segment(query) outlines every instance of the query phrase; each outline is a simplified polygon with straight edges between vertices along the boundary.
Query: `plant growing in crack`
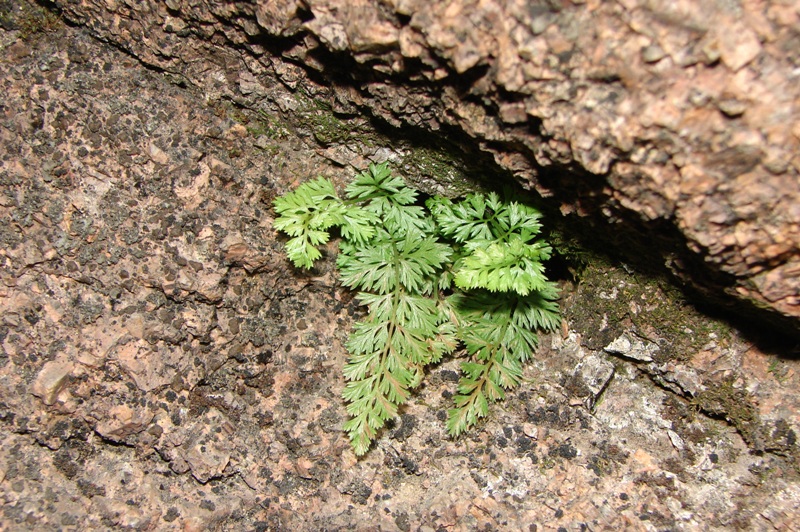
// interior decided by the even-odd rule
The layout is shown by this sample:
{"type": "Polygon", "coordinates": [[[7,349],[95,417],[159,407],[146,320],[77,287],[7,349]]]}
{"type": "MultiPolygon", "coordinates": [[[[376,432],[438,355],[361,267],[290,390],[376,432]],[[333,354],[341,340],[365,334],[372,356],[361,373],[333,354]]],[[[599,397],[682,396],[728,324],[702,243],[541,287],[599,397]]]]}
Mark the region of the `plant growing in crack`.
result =
{"type": "Polygon", "coordinates": [[[456,352],[464,355],[454,406],[448,412],[447,430],[456,437],[487,415],[489,404],[504,398],[506,391],[519,385],[524,363],[532,358],[538,342],[537,330],[555,330],[560,324],[557,286],[546,278],[543,264],[550,256],[552,248],[539,238],[541,214],[532,207],[513,201],[504,201],[497,193],[474,193],[459,201],[436,196],[421,204],[418,192],[390,172],[388,165],[381,163],[359,174],[346,188],[344,199],[339,197],[330,179],[317,178],[274,200],[275,228],[287,234],[286,254],[296,267],[309,269],[322,255],[318,248],[330,240],[332,229],[338,228],[341,240],[337,263],[342,284],[358,292],[358,301],[368,309],[365,317],[355,325],[346,345],[350,357],[343,371],[347,382],[343,395],[351,417],[344,425],[356,454],[363,455],[386,422],[397,415],[399,408],[423,379],[425,368],[456,352]]]}

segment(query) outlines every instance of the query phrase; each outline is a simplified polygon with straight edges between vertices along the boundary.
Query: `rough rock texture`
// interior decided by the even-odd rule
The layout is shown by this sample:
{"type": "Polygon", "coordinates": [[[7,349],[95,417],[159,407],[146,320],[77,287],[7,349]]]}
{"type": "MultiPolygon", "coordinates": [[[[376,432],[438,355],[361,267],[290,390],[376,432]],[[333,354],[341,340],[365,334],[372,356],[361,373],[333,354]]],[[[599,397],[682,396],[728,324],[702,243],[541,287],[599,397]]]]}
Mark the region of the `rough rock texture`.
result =
{"type": "Polygon", "coordinates": [[[397,127],[412,126],[453,138],[491,154],[497,164],[546,197],[565,214],[588,216],[595,223],[591,236],[638,256],[648,255],[712,298],[726,292],[754,307],[770,309],[789,319],[788,326],[797,330],[800,313],[800,158],[797,69],[800,65],[800,9],[795,2],[741,0],[729,1],[598,1],[459,0],[448,2],[421,0],[291,0],[231,1],[179,0],[157,1],[55,0],[67,17],[131,52],[149,64],[179,74],[205,91],[206,98],[235,93],[257,107],[273,80],[324,98],[340,113],[369,113],[397,127]]]}
{"type": "MultiPolygon", "coordinates": [[[[209,62],[191,64],[208,87],[181,87],[181,76],[146,69],[135,59],[17,0],[0,4],[0,342],[0,528],[4,530],[311,530],[791,530],[800,520],[800,396],[800,362],[786,346],[758,343],[687,305],[668,285],[600,264],[588,266],[577,286],[563,279],[564,333],[545,337],[523,384],[476,429],[457,441],[447,437],[443,421],[455,388],[457,359],[433,368],[426,384],[363,460],[355,460],[343,431],[343,343],[358,309],[333,274],[333,253],[308,275],[293,271],[280,254],[281,243],[271,228],[270,200],[307,176],[326,175],[341,185],[371,160],[391,158],[401,168],[460,176],[460,167],[368,129],[360,116],[335,121],[306,94],[280,83],[264,85],[247,76],[237,87],[264,93],[258,113],[231,103],[247,99],[209,62]],[[215,82],[231,99],[207,97],[215,82]]],[[[209,56],[219,65],[236,56],[209,56]]]]}

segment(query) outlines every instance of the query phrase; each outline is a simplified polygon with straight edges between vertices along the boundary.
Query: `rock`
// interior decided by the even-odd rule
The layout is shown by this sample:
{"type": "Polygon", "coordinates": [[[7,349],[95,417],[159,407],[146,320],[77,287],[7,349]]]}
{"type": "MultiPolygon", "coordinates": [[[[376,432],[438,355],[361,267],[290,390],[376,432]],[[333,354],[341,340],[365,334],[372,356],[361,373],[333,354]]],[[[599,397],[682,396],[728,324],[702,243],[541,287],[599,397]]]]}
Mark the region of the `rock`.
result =
{"type": "Polygon", "coordinates": [[[217,478],[222,475],[229,463],[230,457],[230,446],[223,444],[205,444],[197,442],[182,455],[191,470],[193,476],[201,483],[205,483],[213,478],[217,478]]]}
{"type": "MultiPolygon", "coordinates": [[[[790,528],[797,520],[800,362],[788,346],[768,346],[711,323],[669,290],[631,269],[610,266],[576,286],[563,282],[564,334],[544,335],[516,390],[460,439],[446,436],[445,419],[456,391],[460,360],[445,359],[402,412],[402,424],[381,433],[370,453],[357,460],[341,427],[348,415],[341,397],[348,331],[363,309],[335,279],[333,247],[312,273],[291,270],[272,225],[271,200],[306,178],[323,174],[341,187],[370,160],[389,160],[408,176],[449,176],[441,190],[456,194],[471,175],[497,176],[497,166],[473,166],[481,146],[525,180],[539,169],[525,152],[575,171],[541,178],[538,187],[585,176],[578,164],[607,171],[583,197],[553,196],[566,210],[604,224],[592,196],[621,221],[599,232],[624,241],[626,225],[654,223],[670,237],[670,221],[657,218],[675,196],[697,212],[696,224],[725,224],[732,215],[722,197],[735,192],[739,226],[733,241],[701,240],[713,253],[758,238],[759,205],[783,183],[753,177],[763,163],[776,178],[793,170],[793,150],[757,147],[746,134],[740,148],[686,163],[692,172],[714,173],[713,181],[665,182],[661,162],[678,153],[671,129],[642,131],[627,115],[616,115],[606,138],[591,129],[597,115],[637,79],[600,46],[594,66],[565,80],[563,68],[579,68],[589,31],[564,19],[565,14],[598,13],[598,44],[615,39],[604,23],[611,2],[480,2],[480,8],[413,0],[347,3],[352,15],[375,24],[353,29],[339,17],[336,1],[210,2],[191,0],[116,2],[66,2],[96,32],[124,42],[159,69],[145,69],[135,58],[71,25],[27,41],[4,24],[17,10],[0,10],[0,43],[25,42],[28,53],[18,57],[0,45],[0,85],[3,89],[0,176],[0,447],[0,521],[22,529],[349,529],[357,522],[388,530],[575,528],[622,529],[790,528]],[[341,22],[348,42],[376,38],[376,45],[334,53],[304,25],[324,15],[341,22]],[[602,349],[626,332],[629,340],[655,338],[660,350],[652,363],[607,356],[602,349]],[[495,73],[512,85],[532,76],[558,92],[559,102],[493,92],[495,73]],[[522,28],[499,37],[524,48],[518,58],[468,34],[493,34],[509,8],[522,28]],[[401,129],[379,134],[362,115],[373,108],[387,120],[440,132],[412,143],[401,129]],[[75,361],[51,407],[30,392],[38,377],[44,396],[53,362],[75,361]],[[570,115],[574,83],[590,94],[594,108],[570,115]],[[472,147],[457,154],[440,150],[444,138],[463,140],[461,125],[472,147]],[[338,120],[334,133],[316,131],[308,118],[338,120]],[[585,402],[600,390],[609,370],[605,360],[616,368],[590,413],[585,402]],[[379,22],[400,28],[396,46],[379,22]],[[448,54],[460,54],[462,74],[457,74],[448,54]],[[730,184],[715,175],[745,174],[730,184]],[[394,83],[414,71],[411,86],[394,83]],[[618,216],[642,212],[648,222],[618,216]],[[660,197],[637,192],[657,185],[660,197]],[[114,20],[91,15],[114,9],[114,20]],[[398,58],[394,47],[417,56],[398,58]],[[629,163],[613,162],[630,151],[629,163]]],[[[715,54],[711,36],[669,9],[734,9],[733,3],[639,4],[625,0],[613,4],[633,11],[621,30],[641,32],[626,45],[626,60],[656,42],[667,55],[652,64],[652,81],[680,64],[699,75],[685,93],[694,110],[683,117],[727,135],[752,118],[755,99],[746,90],[752,69],[773,57],[773,42],[763,33],[797,21],[795,8],[771,4],[769,21],[748,18],[763,47],[725,90],[750,107],[739,116],[725,116],[716,105],[727,97],[713,87],[730,69],[715,54]]],[[[773,299],[791,289],[765,262],[763,284],[773,299]]],[[[681,114],[660,107],[648,119],[681,128],[681,114]]]]}
{"type": "MultiPolygon", "coordinates": [[[[798,14],[753,2],[734,8],[728,3],[577,2],[529,7],[527,2],[398,2],[331,0],[285,0],[219,5],[203,0],[168,12],[155,0],[128,5],[56,0],[66,18],[90,26],[97,35],[118,44],[152,66],[180,74],[211,93],[224,94],[255,109],[272,103],[297,110],[298,105],[274,96],[274,83],[297,87],[337,109],[345,101],[351,111],[371,115],[397,127],[413,126],[436,133],[443,126],[462,132],[465,153],[481,150],[524,185],[545,196],[552,212],[577,213],[563,222],[607,248],[626,241],[616,252],[634,261],[645,255],[709,297],[725,304],[738,297],[740,310],[763,316],[766,309],[787,319],[780,325],[800,334],[800,285],[794,281],[800,262],[798,164],[767,162],[757,155],[746,165],[719,165],[725,154],[743,151],[797,153],[800,139],[791,129],[798,122],[793,102],[800,96],[793,74],[791,30],[798,14]],[[228,59],[217,75],[208,76],[209,46],[228,59]],[[620,220],[613,233],[624,232],[633,238],[606,238],[595,228],[620,220]],[[773,174],[781,188],[762,195],[758,190],[771,186],[773,174]],[[135,17],[135,26],[112,22],[135,17]]],[[[180,198],[200,202],[210,186],[207,168],[201,162],[199,175],[175,189],[180,198]]],[[[155,149],[153,160],[167,162],[155,149]]]]}
{"type": "Polygon", "coordinates": [[[642,58],[645,62],[650,63],[654,63],[659,61],[666,56],[666,52],[662,48],[656,44],[645,47],[642,51],[642,58]]]}
{"type": "Polygon", "coordinates": [[[160,446],[160,452],[171,460],[173,468],[176,472],[184,472],[189,471],[200,482],[204,484],[210,480],[224,475],[230,462],[233,447],[230,442],[230,438],[234,431],[233,426],[218,410],[212,409],[199,419],[193,420],[186,426],[170,434],[160,446]]]}
{"type": "Polygon", "coordinates": [[[613,377],[614,373],[614,367],[612,363],[605,359],[596,355],[590,354],[585,357],[577,366],[573,375],[573,380],[583,385],[588,393],[584,393],[587,406],[591,411],[594,405],[613,377]]]}
{"type": "Polygon", "coordinates": [[[103,420],[96,425],[95,429],[102,437],[118,442],[126,442],[129,437],[143,431],[153,418],[153,413],[145,408],[132,408],[127,405],[117,405],[110,408],[107,414],[103,416],[103,420]]]}
{"type": "Polygon", "coordinates": [[[162,165],[167,165],[169,162],[169,156],[160,148],[154,143],[150,143],[148,149],[148,153],[151,159],[156,163],[162,165]]]}
{"type": "Polygon", "coordinates": [[[638,338],[633,337],[627,333],[624,333],[604,348],[606,352],[619,355],[642,362],[652,362],[656,353],[659,351],[659,346],[651,342],[646,342],[638,338]]]}
{"type": "Polygon", "coordinates": [[[727,21],[716,26],[718,31],[717,36],[719,47],[720,57],[725,64],[734,71],[738,71],[743,67],[756,58],[761,51],[761,45],[754,31],[742,22],[738,21],[733,22],[727,21]]]}
{"type": "Polygon", "coordinates": [[[765,501],[765,505],[760,513],[766,519],[777,529],[785,528],[790,529],[795,526],[794,521],[798,512],[798,500],[800,500],[800,487],[793,485],[785,488],[768,501],[765,501]]]}
{"type": "Polygon", "coordinates": [[[269,256],[260,254],[258,251],[251,248],[246,244],[242,242],[238,242],[232,244],[223,250],[226,262],[242,265],[248,272],[252,273],[260,270],[271,263],[274,260],[269,256]]]}
{"type": "Polygon", "coordinates": [[[679,451],[684,450],[685,446],[684,442],[680,436],[676,432],[672,430],[667,430],[667,434],[673,446],[679,451]]]}
{"type": "MultiPolygon", "coordinates": [[[[168,385],[175,379],[176,374],[184,373],[189,375],[188,363],[183,356],[183,353],[163,342],[157,342],[153,344],[145,340],[131,340],[115,347],[112,352],[112,356],[117,362],[122,370],[130,376],[140,390],[149,391],[168,385]]],[[[151,330],[146,334],[158,334],[157,330],[151,330]]]]}
{"type": "Polygon", "coordinates": [[[51,361],[46,363],[32,384],[31,393],[36,396],[41,398],[45,405],[53,405],[56,401],[59,394],[64,388],[68,382],[69,377],[75,366],[71,361],[51,361]]]}

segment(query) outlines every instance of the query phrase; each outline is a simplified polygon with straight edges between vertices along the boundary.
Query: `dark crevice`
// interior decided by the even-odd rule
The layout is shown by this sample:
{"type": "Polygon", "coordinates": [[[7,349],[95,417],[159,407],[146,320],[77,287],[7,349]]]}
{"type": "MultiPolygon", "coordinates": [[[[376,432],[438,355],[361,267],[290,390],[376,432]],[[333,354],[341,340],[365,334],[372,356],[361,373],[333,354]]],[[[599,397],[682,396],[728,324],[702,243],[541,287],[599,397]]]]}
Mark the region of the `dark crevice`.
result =
{"type": "MultiPolygon", "coordinates": [[[[774,311],[767,312],[756,303],[731,297],[737,280],[733,276],[706,266],[702,256],[690,251],[684,236],[670,220],[643,221],[638,214],[619,207],[614,211],[615,223],[607,223],[602,209],[614,208],[614,203],[607,193],[608,184],[605,176],[589,174],[576,163],[540,166],[527,146],[507,142],[497,145],[484,141],[484,147],[502,153],[510,151],[525,154],[537,186],[554,194],[545,201],[531,196],[546,215],[547,223],[590,252],[607,258],[613,263],[623,262],[646,274],[668,278],[683,290],[688,300],[694,304],[721,314],[760,344],[766,338],[782,338],[781,344],[800,340],[800,324],[774,311]],[[563,204],[580,206],[581,216],[563,216],[558,208],[563,204]],[[694,287],[685,283],[692,278],[694,287]]],[[[269,53],[301,68],[312,83],[328,89],[325,94],[314,94],[313,98],[332,99],[337,87],[353,87],[367,96],[365,88],[371,84],[391,84],[401,79],[409,91],[420,85],[432,94],[434,103],[449,86],[465,100],[486,107],[483,98],[473,92],[477,83],[491,72],[491,65],[480,65],[460,75],[451,74],[439,82],[429,81],[423,75],[432,68],[418,59],[405,59],[403,75],[377,71],[368,63],[359,63],[350,54],[332,51],[321,45],[306,53],[324,70],[319,71],[290,56],[290,51],[303,45],[308,33],[301,29],[292,36],[278,37],[262,32],[249,38],[248,45],[259,45],[269,53]],[[419,81],[408,81],[416,76],[419,81]]],[[[419,126],[393,126],[365,106],[358,110],[368,116],[376,132],[394,140],[395,146],[439,151],[448,155],[448,159],[469,182],[496,189],[515,182],[511,171],[500,168],[491,152],[476,146],[479,141],[453,126],[441,123],[438,131],[431,131],[419,126]]],[[[536,135],[541,131],[541,120],[534,117],[521,125],[536,135]]],[[[312,20],[313,12],[301,8],[297,15],[301,21],[312,20]]],[[[502,101],[513,102],[522,98],[517,93],[500,94],[502,101]]],[[[151,70],[176,74],[151,64],[145,64],[151,70]]],[[[249,47],[228,42],[229,46],[251,52],[249,47]]],[[[410,23],[410,17],[398,15],[399,22],[410,23]]],[[[499,115],[498,104],[488,109],[499,115]]],[[[53,6],[50,2],[40,0],[41,5],[53,6]]],[[[131,51],[119,48],[133,56],[131,51]]]]}
{"type": "Polygon", "coordinates": [[[315,17],[312,11],[308,8],[301,6],[297,8],[296,15],[299,20],[304,23],[313,20],[315,17]]]}

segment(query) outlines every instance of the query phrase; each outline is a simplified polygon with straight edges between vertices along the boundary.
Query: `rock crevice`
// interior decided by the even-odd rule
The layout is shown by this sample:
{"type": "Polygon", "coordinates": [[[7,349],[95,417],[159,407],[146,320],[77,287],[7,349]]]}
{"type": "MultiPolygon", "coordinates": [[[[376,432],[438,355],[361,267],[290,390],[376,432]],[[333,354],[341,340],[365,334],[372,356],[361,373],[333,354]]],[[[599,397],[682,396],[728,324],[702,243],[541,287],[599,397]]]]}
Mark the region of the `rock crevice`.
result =
{"type": "Polygon", "coordinates": [[[705,293],[722,294],[785,317],[795,331],[800,317],[800,189],[798,181],[800,134],[797,117],[800,89],[794,78],[800,61],[796,30],[800,17],[796,6],[774,2],[651,2],[642,0],[565,2],[485,1],[424,2],[416,0],[284,0],[218,3],[201,0],[102,2],[95,0],[55,0],[68,19],[88,26],[95,34],[126,49],[147,63],[177,74],[204,89],[207,98],[228,97],[255,107],[270,96],[269,85],[278,82],[329,104],[334,112],[371,115],[399,128],[415,127],[441,136],[457,131],[521,183],[547,197],[550,205],[566,215],[589,218],[594,232],[604,234],[623,224],[649,239],[667,234],[668,245],[646,251],[661,258],[684,281],[705,293]]]}

